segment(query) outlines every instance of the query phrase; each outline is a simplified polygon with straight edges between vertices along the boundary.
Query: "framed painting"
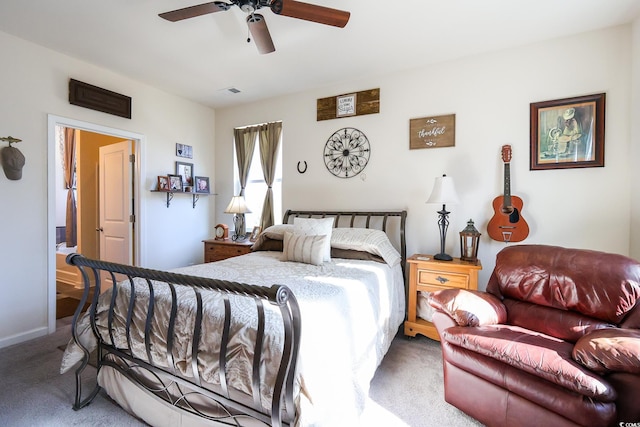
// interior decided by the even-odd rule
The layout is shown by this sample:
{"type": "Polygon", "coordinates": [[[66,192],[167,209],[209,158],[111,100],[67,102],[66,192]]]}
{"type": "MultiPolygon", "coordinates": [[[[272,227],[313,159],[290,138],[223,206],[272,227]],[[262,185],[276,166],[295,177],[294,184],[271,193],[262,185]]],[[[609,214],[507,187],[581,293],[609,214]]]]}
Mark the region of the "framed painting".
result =
{"type": "Polygon", "coordinates": [[[605,121],[605,93],[542,102],[530,103],[530,170],[596,167],[604,167],[605,121]]]}

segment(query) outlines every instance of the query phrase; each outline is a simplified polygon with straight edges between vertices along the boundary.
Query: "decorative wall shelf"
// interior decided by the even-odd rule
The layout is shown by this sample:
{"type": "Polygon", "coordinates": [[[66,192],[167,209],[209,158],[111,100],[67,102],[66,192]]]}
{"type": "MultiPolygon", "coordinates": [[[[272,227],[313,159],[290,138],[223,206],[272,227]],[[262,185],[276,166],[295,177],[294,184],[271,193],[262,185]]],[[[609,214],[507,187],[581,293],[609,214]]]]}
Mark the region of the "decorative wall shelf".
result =
{"type": "Polygon", "coordinates": [[[188,195],[192,195],[192,207],[195,208],[197,202],[201,196],[205,196],[216,195],[215,193],[201,193],[191,192],[173,191],[155,190],[151,190],[151,192],[166,193],[166,205],[169,209],[170,204],[174,197],[174,194],[188,195]]]}

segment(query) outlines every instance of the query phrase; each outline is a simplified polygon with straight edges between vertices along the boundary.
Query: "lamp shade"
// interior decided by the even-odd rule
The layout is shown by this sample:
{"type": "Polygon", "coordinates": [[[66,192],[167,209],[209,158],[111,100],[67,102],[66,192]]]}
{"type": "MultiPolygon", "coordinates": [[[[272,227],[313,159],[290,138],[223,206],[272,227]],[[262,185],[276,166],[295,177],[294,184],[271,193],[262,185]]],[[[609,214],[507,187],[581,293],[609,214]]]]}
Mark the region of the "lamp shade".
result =
{"type": "Polygon", "coordinates": [[[453,178],[444,175],[441,177],[437,177],[436,179],[430,196],[426,203],[431,204],[438,204],[442,205],[449,204],[457,204],[459,201],[455,188],[453,178]]]}
{"type": "Polygon", "coordinates": [[[225,210],[224,213],[242,214],[247,213],[251,213],[251,210],[246,206],[245,200],[243,196],[233,196],[229,204],[225,210]]]}

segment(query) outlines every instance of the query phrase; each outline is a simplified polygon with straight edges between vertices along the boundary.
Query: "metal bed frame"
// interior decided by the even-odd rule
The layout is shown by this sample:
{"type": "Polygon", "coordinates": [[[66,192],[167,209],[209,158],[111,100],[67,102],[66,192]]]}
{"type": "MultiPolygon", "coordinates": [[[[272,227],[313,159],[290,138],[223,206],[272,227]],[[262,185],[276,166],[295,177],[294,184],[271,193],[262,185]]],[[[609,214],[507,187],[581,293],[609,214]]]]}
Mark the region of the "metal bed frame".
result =
{"type": "MultiPolygon", "coordinates": [[[[82,298],[72,320],[72,335],[74,342],[84,351],[84,357],[76,371],[76,393],[73,407],[76,411],[91,403],[101,388],[98,382],[87,396],[83,398],[82,375],[89,362],[90,353],[80,342],[77,327],[82,308],[89,299],[91,288],[95,284],[92,301],[88,311],[92,331],[97,339],[97,371],[106,366],[116,370],[139,387],[174,406],[203,418],[229,425],[241,426],[245,420],[252,419],[269,426],[287,426],[295,424],[296,417],[294,387],[301,331],[301,317],[297,300],[288,287],[280,285],[265,287],[148,269],[89,259],[79,254],[72,254],[67,257],[67,263],[79,268],[85,285],[82,298]],[[231,395],[227,384],[225,366],[230,357],[228,351],[230,319],[233,315],[228,295],[234,295],[254,301],[258,322],[254,350],[252,381],[252,403],[236,399],[231,395]],[[214,390],[203,386],[200,376],[198,357],[203,318],[202,291],[213,290],[223,294],[224,317],[219,359],[220,390],[214,390]],[[177,373],[173,364],[174,330],[178,305],[175,286],[187,286],[192,287],[196,302],[196,314],[191,351],[192,359],[192,378],[187,378],[177,373]],[[265,324],[264,303],[279,307],[285,337],[279,367],[273,383],[267,384],[260,374],[260,364],[265,338],[265,324]],[[150,338],[154,308],[154,291],[160,286],[169,286],[172,305],[166,332],[167,339],[166,368],[156,366],[152,357],[150,338]],[[134,291],[134,279],[148,285],[149,295],[144,332],[145,359],[133,355],[130,329],[136,300],[134,291]],[[127,345],[123,349],[113,346],[114,310],[118,282],[128,282],[132,289],[126,322],[127,345]],[[112,283],[113,291],[107,316],[109,342],[102,338],[96,324],[96,309],[105,273],[112,283]],[[261,407],[260,387],[268,387],[273,391],[271,408],[261,407]],[[200,395],[198,404],[192,403],[192,394],[200,395]],[[202,399],[210,402],[203,410],[202,399]],[[146,372],[146,377],[140,377],[139,372],[146,372]]],[[[368,212],[344,211],[298,211],[288,210],[282,220],[286,225],[292,217],[335,217],[334,227],[338,227],[345,216],[349,219],[349,227],[373,228],[372,223],[381,224],[381,229],[386,232],[389,218],[398,216],[403,275],[406,262],[406,244],[405,233],[406,211],[368,212]]]]}

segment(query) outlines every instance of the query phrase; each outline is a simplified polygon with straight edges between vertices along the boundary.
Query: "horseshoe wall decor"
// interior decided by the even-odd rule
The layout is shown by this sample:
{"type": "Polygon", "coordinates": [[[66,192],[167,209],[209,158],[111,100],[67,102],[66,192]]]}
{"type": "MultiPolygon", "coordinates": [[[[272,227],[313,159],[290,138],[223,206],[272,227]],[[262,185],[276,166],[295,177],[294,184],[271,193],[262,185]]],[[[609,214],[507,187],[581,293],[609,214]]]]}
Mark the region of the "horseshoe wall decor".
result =
{"type": "Polygon", "coordinates": [[[306,172],[308,166],[306,161],[303,161],[304,165],[304,169],[301,169],[301,163],[300,160],[297,164],[297,169],[300,174],[302,174],[306,172]]]}

